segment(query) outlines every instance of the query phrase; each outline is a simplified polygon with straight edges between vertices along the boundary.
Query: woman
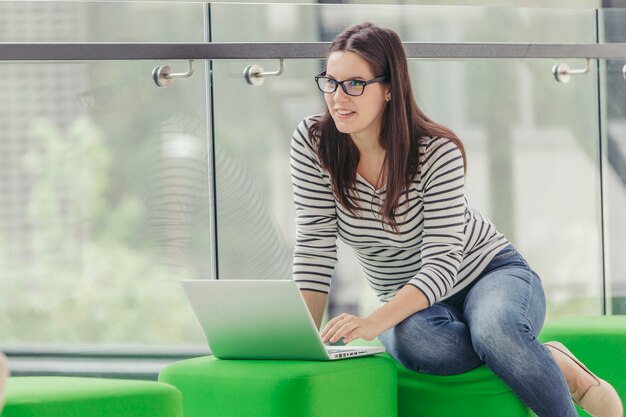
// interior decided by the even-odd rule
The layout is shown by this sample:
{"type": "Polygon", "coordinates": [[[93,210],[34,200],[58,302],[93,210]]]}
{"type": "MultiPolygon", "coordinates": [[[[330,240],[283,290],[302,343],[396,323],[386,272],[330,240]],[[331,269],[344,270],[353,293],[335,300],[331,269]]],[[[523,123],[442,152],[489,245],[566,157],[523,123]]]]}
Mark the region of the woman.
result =
{"type": "Polygon", "coordinates": [[[331,319],[321,333],[324,342],[380,339],[390,354],[410,370],[441,375],[464,373],[485,363],[539,416],[576,416],[569,394],[594,416],[615,417],[623,415],[621,403],[614,389],[582,366],[562,344],[554,343],[543,345],[536,339],[545,318],[545,300],[540,278],[500,232],[485,218],[468,206],[464,193],[465,157],[463,145],[453,132],[431,120],[420,111],[413,96],[405,53],[397,33],[366,22],[343,31],[331,44],[325,71],[315,78],[328,107],[324,115],[307,118],[296,129],[292,142],[291,161],[297,219],[297,241],[294,256],[294,277],[319,329],[336,260],[336,236],[351,246],[382,306],[366,317],[343,314],[331,319]]]}

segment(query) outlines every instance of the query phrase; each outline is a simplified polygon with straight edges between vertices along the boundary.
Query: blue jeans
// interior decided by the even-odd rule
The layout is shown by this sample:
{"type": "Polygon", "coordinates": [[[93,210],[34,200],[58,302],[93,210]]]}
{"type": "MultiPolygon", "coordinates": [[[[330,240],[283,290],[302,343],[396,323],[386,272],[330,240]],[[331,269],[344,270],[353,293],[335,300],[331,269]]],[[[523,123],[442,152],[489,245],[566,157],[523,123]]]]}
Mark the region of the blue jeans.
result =
{"type": "Polygon", "coordinates": [[[477,279],[468,288],[409,317],[379,336],[387,351],[407,368],[419,372],[440,375],[451,375],[467,372],[484,364],[503,380],[538,417],[577,417],[564,376],[548,350],[536,337],[543,325],[546,307],[544,294],[540,279],[518,252],[510,244],[497,254],[477,279]]]}

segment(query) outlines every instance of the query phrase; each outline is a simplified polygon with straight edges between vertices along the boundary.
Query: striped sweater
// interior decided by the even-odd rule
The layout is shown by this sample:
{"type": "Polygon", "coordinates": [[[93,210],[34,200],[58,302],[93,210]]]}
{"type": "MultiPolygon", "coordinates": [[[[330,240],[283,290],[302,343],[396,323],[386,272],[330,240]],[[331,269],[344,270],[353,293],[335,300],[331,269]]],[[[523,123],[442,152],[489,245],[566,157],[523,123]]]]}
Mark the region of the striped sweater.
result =
{"type": "Polygon", "coordinates": [[[413,285],[423,292],[431,305],[456,293],[475,280],[495,255],[508,244],[507,239],[497,231],[491,222],[469,207],[464,192],[464,164],[461,152],[453,141],[441,137],[422,138],[419,150],[419,170],[405,193],[400,196],[396,217],[399,233],[383,226],[379,212],[385,193],[384,187],[378,190],[357,174],[357,201],[360,209],[356,217],[343,207],[334,196],[329,173],[321,166],[313,143],[308,136],[308,128],[315,118],[307,118],[300,123],[294,132],[291,147],[291,171],[296,211],[296,242],[293,265],[293,277],[300,289],[328,293],[334,268],[337,261],[337,236],[351,247],[364,272],[369,285],[382,302],[387,302],[405,285],[413,285]]]}

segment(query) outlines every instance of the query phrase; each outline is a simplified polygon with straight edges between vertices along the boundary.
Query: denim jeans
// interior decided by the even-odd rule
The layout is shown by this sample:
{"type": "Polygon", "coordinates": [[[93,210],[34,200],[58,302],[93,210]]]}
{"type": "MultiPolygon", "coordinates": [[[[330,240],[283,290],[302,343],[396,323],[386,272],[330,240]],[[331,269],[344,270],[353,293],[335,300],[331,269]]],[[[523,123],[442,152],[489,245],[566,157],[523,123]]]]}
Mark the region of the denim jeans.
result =
{"type": "Polygon", "coordinates": [[[548,350],[536,337],[543,325],[546,307],[544,294],[540,279],[518,252],[510,244],[497,254],[481,274],[479,278],[460,292],[419,312],[412,315],[379,336],[387,351],[407,368],[419,372],[440,375],[451,375],[467,372],[484,364],[503,380],[538,417],[577,417],[564,376],[548,350]]]}

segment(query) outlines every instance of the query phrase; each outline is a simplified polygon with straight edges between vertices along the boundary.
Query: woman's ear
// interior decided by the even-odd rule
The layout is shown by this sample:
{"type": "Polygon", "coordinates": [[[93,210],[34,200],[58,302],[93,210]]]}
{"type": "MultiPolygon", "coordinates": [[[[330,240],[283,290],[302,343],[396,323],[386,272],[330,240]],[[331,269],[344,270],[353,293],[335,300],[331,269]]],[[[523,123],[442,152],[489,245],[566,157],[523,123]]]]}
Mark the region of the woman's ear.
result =
{"type": "Polygon", "coordinates": [[[389,88],[386,93],[385,99],[387,100],[385,101],[390,101],[391,99],[391,92],[389,88]]]}

